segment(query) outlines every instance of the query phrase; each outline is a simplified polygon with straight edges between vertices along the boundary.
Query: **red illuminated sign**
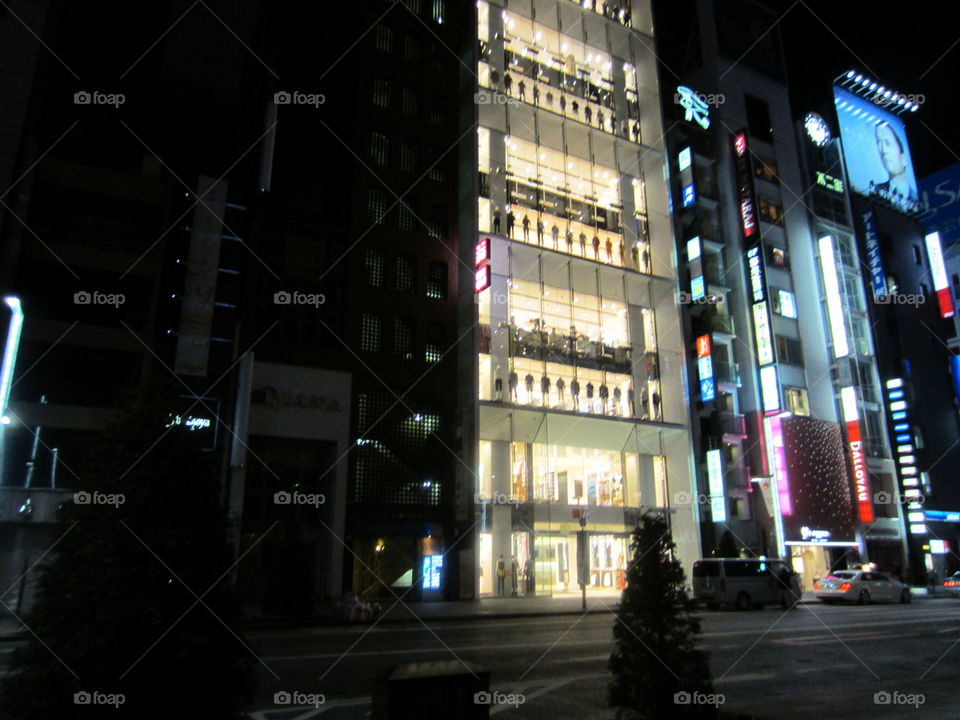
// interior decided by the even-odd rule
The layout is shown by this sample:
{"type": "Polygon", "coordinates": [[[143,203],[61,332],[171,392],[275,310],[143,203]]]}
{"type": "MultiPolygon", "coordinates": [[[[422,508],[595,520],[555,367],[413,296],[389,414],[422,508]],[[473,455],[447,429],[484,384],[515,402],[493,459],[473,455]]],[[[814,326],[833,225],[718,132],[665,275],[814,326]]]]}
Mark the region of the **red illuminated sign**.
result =
{"type": "Polygon", "coordinates": [[[490,256],[491,247],[490,238],[483,238],[475,245],[475,266],[479,266],[490,259],[491,255],[490,256]]]}
{"type": "Polygon", "coordinates": [[[743,156],[747,149],[747,144],[746,137],[745,133],[740,133],[735,136],[734,143],[735,150],[738,156],[743,156]]]}
{"type": "Polygon", "coordinates": [[[488,288],[491,283],[491,272],[489,264],[479,268],[475,272],[475,293],[478,293],[488,288]]]}
{"type": "Polygon", "coordinates": [[[742,224],[745,237],[751,237],[756,231],[756,223],[753,208],[752,198],[744,197],[741,201],[740,207],[742,224]]]}
{"type": "Polygon", "coordinates": [[[869,523],[874,521],[873,507],[870,496],[868,477],[860,429],[859,421],[853,420],[846,423],[850,455],[853,472],[854,483],[859,512],[860,522],[869,523]]]}
{"type": "Polygon", "coordinates": [[[710,335],[703,335],[696,338],[697,357],[702,358],[710,356],[711,350],[710,335]]]}

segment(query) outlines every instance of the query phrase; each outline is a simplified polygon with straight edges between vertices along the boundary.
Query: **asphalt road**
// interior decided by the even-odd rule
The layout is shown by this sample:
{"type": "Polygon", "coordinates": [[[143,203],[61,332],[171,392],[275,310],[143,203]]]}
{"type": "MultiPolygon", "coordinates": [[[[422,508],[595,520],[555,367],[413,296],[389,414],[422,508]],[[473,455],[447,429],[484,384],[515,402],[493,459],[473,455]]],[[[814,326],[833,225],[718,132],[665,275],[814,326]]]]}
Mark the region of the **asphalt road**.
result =
{"type": "MultiPolygon", "coordinates": [[[[933,599],[905,605],[843,606],[803,605],[786,613],[778,608],[745,612],[702,612],[703,646],[709,651],[716,692],[723,694],[723,712],[748,714],[757,720],[822,717],[839,718],[956,718],[960,713],[960,599],[933,599]],[[891,704],[875,704],[875,693],[887,693],[891,704]]],[[[509,619],[443,620],[344,627],[265,630],[248,633],[247,640],[260,659],[259,685],[254,720],[368,718],[372,673],[402,663],[464,659],[491,669],[491,689],[523,695],[523,704],[493,706],[491,715],[504,718],[611,719],[605,699],[613,614],[602,613],[509,619]],[[274,692],[303,693],[293,705],[275,705],[274,692]],[[320,707],[311,707],[310,694],[324,697],[320,707]]],[[[4,674],[14,642],[0,642],[0,674],[4,674]]]]}
{"type": "MultiPolygon", "coordinates": [[[[723,694],[723,711],[770,719],[825,717],[835,718],[892,717],[956,718],[960,713],[960,599],[938,599],[904,605],[844,606],[804,605],[787,612],[775,608],[746,612],[703,612],[703,646],[709,650],[716,691],[723,694]],[[875,704],[875,693],[889,693],[890,704],[875,704]]],[[[288,718],[368,718],[371,673],[401,663],[461,658],[490,668],[492,689],[524,695],[522,706],[495,706],[491,714],[505,718],[612,718],[604,700],[613,615],[603,614],[506,619],[431,621],[428,627],[415,621],[410,624],[255,632],[248,638],[262,659],[257,720],[288,718]],[[322,693],[325,703],[315,710],[302,706],[296,710],[273,704],[274,691],[322,693]]]]}

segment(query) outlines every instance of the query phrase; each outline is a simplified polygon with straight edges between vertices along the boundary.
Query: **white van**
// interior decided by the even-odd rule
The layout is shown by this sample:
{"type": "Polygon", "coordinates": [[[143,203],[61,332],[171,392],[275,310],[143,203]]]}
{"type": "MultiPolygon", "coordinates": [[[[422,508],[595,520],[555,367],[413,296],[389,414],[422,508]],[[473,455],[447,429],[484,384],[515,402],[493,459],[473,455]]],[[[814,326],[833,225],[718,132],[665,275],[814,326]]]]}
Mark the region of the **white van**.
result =
{"type": "Polygon", "coordinates": [[[778,604],[785,608],[793,607],[801,598],[799,577],[784,561],[773,559],[752,559],[718,558],[696,561],[693,568],[693,594],[695,602],[704,604],[711,609],[717,609],[721,604],[732,605],[741,610],[772,604],[778,604]]]}

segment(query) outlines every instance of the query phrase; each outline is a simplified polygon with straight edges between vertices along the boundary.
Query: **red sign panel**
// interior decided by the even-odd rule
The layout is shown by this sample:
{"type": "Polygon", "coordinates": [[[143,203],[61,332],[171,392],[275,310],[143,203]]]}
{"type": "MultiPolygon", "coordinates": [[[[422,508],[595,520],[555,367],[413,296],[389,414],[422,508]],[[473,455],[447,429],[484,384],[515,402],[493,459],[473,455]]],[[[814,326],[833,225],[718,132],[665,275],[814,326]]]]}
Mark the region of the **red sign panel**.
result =
{"type": "Polygon", "coordinates": [[[478,266],[490,259],[490,238],[483,238],[475,245],[475,266],[478,266]]]}
{"type": "Polygon", "coordinates": [[[703,335],[696,338],[697,357],[702,358],[710,356],[711,350],[710,335],[703,335]]]}
{"type": "Polygon", "coordinates": [[[875,521],[869,487],[869,482],[860,429],[859,421],[854,420],[846,423],[850,455],[853,472],[853,478],[859,512],[859,518],[861,522],[868,523],[875,521]]]}

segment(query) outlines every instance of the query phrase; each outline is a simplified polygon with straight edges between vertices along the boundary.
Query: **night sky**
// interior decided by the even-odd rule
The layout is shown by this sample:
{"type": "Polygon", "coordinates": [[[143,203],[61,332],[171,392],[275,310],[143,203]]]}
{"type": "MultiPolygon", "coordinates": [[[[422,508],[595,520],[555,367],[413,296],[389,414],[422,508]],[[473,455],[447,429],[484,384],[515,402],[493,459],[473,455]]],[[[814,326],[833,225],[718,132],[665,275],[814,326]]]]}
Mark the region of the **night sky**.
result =
{"type": "Polygon", "coordinates": [[[960,61],[960,35],[957,24],[946,15],[947,4],[881,4],[861,2],[838,2],[779,0],[764,0],[763,4],[778,12],[794,112],[799,116],[810,110],[829,111],[831,106],[830,85],[832,79],[849,69],[868,74],[887,87],[905,94],[923,94],[926,101],[917,112],[904,115],[918,178],[960,161],[960,128],[949,108],[956,107],[956,76],[960,61]]]}

